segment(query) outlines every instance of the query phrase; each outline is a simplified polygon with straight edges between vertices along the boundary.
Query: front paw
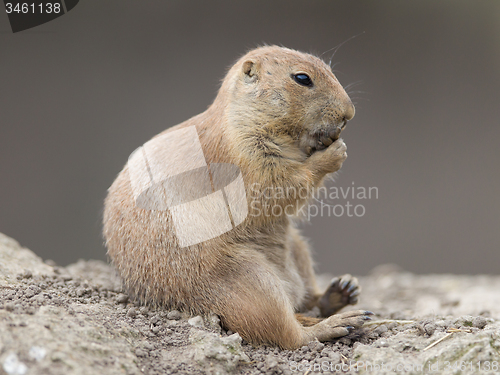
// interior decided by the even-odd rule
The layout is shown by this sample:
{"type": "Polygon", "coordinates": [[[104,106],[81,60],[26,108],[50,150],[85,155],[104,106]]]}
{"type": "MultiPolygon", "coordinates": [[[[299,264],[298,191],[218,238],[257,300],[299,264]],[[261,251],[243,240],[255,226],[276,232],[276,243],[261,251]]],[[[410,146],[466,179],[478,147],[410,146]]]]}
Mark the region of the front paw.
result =
{"type": "Polygon", "coordinates": [[[301,148],[306,155],[310,156],[316,152],[323,150],[327,148],[339,139],[342,128],[340,127],[335,127],[330,130],[321,130],[308,134],[301,139],[301,148]]]}
{"type": "Polygon", "coordinates": [[[341,168],[343,163],[347,157],[347,147],[342,139],[338,139],[330,145],[330,146],[323,150],[314,152],[310,157],[306,159],[306,163],[310,166],[312,171],[316,172],[318,174],[323,174],[332,173],[337,171],[341,168]]]}

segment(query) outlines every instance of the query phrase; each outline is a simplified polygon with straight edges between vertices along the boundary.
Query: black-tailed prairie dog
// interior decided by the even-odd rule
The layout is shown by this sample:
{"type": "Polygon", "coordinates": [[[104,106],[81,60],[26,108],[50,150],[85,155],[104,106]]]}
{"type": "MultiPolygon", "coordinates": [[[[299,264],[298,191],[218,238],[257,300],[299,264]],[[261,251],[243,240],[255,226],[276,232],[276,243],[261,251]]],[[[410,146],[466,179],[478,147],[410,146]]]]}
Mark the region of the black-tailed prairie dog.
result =
{"type": "Polygon", "coordinates": [[[353,104],[328,65],[315,56],[276,46],[265,46],[251,51],[238,60],[229,70],[213,103],[206,111],[160,134],[135,151],[110,188],[105,202],[104,233],[109,256],[120,274],[129,293],[143,303],[186,311],[196,314],[216,313],[225,327],[237,333],[253,344],[265,343],[285,348],[298,348],[312,340],[326,341],[346,335],[370,319],[368,311],[351,311],[335,315],[343,306],[356,303],[359,291],[356,279],[348,275],[334,280],[324,293],[318,289],[308,246],[294,225],[296,211],[305,204],[327,174],[338,171],[346,158],[346,146],[339,136],[347,121],[354,116],[353,104]],[[297,314],[318,305],[324,319],[308,320],[297,314]]]}

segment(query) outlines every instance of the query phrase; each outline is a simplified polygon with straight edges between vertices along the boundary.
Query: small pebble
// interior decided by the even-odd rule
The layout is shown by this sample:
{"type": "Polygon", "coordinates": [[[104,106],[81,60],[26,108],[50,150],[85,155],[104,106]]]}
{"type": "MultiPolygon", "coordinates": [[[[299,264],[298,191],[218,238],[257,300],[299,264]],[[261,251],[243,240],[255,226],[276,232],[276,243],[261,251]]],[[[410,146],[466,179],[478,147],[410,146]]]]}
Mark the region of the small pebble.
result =
{"type": "Polygon", "coordinates": [[[381,340],[377,342],[379,348],[380,347],[389,347],[389,343],[387,341],[381,340]]]}
{"type": "Polygon", "coordinates": [[[344,337],[343,337],[338,341],[341,343],[345,345],[350,346],[352,344],[352,340],[348,338],[344,337]]]}
{"type": "Polygon", "coordinates": [[[378,326],[374,331],[376,334],[380,335],[386,332],[388,332],[388,330],[389,330],[387,326],[383,324],[383,325],[378,326]]]}
{"type": "Polygon", "coordinates": [[[126,315],[131,318],[133,318],[137,316],[138,312],[137,313],[137,308],[135,307],[131,307],[128,311],[126,315]]]}
{"type": "Polygon", "coordinates": [[[332,353],[332,350],[330,348],[326,348],[321,351],[321,356],[324,357],[329,357],[330,353],[332,353]]]}
{"type": "Polygon", "coordinates": [[[388,324],[387,327],[390,331],[391,330],[397,327],[397,323],[396,322],[392,322],[388,324]]]}
{"type": "Polygon", "coordinates": [[[318,341],[312,341],[308,343],[308,347],[313,351],[317,352],[321,352],[324,348],[326,346],[322,343],[318,341]]]}
{"type": "Polygon", "coordinates": [[[435,323],[430,322],[426,324],[425,323],[424,328],[425,332],[430,336],[432,336],[435,331],[437,327],[435,323]]]}
{"type": "Polygon", "coordinates": [[[340,363],[341,359],[341,357],[339,353],[332,351],[331,351],[329,355],[329,359],[331,363],[335,364],[340,363]]]}
{"type": "Polygon", "coordinates": [[[276,358],[273,356],[268,356],[265,362],[265,366],[266,366],[268,370],[271,370],[277,367],[278,366],[278,362],[276,358]]]}
{"type": "Polygon", "coordinates": [[[450,320],[444,320],[436,322],[436,325],[441,328],[446,329],[453,325],[452,321],[450,320]]]}
{"type": "Polygon", "coordinates": [[[29,270],[25,270],[23,274],[22,273],[23,278],[27,279],[32,277],[33,275],[31,271],[29,270]]]}
{"type": "Polygon", "coordinates": [[[305,354],[303,358],[308,361],[310,361],[316,356],[313,353],[309,352],[305,354]]]}
{"type": "Polygon", "coordinates": [[[486,326],[488,322],[487,321],[484,317],[480,316],[477,317],[472,320],[472,325],[477,328],[482,329],[486,326]]]}
{"type": "Polygon", "coordinates": [[[200,316],[196,316],[189,319],[188,322],[191,326],[198,327],[203,327],[204,325],[203,318],[200,316]]]}
{"type": "Polygon", "coordinates": [[[129,297],[126,295],[121,293],[116,296],[115,301],[119,304],[123,304],[127,303],[129,297]]]}
{"type": "Polygon", "coordinates": [[[26,365],[18,359],[17,355],[14,353],[10,353],[3,361],[3,369],[7,374],[12,375],[25,375],[28,369],[26,365]]]}
{"type": "Polygon", "coordinates": [[[37,361],[40,361],[44,359],[47,353],[46,349],[43,347],[36,346],[32,346],[29,351],[29,353],[28,353],[31,358],[37,361]]]}
{"type": "Polygon", "coordinates": [[[49,266],[54,267],[58,265],[55,263],[56,262],[50,259],[48,259],[43,262],[49,266]]]}
{"type": "Polygon", "coordinates": [[[181,314],[180,312],[176,310],[171,310],[167,315],[167,319],[173,320],[177,320],[181,319],[181,314]]]}

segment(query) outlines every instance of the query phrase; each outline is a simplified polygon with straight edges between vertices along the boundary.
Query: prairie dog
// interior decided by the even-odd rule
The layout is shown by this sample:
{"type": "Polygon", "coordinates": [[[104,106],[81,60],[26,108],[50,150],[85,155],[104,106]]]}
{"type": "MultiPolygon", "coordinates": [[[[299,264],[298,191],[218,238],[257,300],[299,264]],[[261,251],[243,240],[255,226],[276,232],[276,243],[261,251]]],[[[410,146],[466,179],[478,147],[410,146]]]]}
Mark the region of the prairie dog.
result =
{"type": "MultiPolygon", "coordinates": [[[[344,306],[357,303],[359,291],[357,280],[349,275],[333,280],[325,293],[318,289],[308,246],[295,227],[293,216],[301,205],[306,204],[314,188],[320,186],[326,174],[338,171],[347,157],[345,144],[339,137],[344,126],[354,115],[354,106],[328,65],[315,56],[276,46],[266,46],[252,50],[242,57],[230,68],[212,105],[204,112],[159,134],[134,154],[109,189],[104,212],[104,235],[109,256],[122,278],[129,293],[143,303],[188,311],[193,314],[216,313],[223,325],[253,344],[265,343],[293,350],[315,339],[326,341],[346,335],[369,319],[370,312],[359,310],[333,315],[344,306]],[[216,191],[213,165],[236,166],[242,181],[244,200],[239,199],[242,216],[232,209],[230,192],[226,191],[224,201],[230,210],[231,229],[205,240],[198,241],[205,227],[183,231],[180,224],[198,220],[194,211],[179,211],[182,196],[193,193],[191,202],[209,217],[218,206],[208,207],[197,194],[206,176],[210,176],[212,191],[216,191]],[[166,165],[173,170],[198,170],[201,174],[184,173],[181,180],[168,176],[158,184],[152,200],[140,203],[137,197],[137,179],[147,178],[152,169],[166,165]],[[309,320],[296,313],[309,309],[319,305],[324,320],[309,320]],[[193,154],[183,158],[171,150],[177,147],[192,148],[193,154]],[[137,172],[141,163],[150,163],[147,173],[137,172]],[[208,166],[201,169],[200,151],[208,166]],[[264,191],[282,192],[278,194],[263,194],[264,191]],[[156,157],[156,162],[142,161],[156,157]]],[[[222,215],[209,222],[222,225],[222,215]]]]}

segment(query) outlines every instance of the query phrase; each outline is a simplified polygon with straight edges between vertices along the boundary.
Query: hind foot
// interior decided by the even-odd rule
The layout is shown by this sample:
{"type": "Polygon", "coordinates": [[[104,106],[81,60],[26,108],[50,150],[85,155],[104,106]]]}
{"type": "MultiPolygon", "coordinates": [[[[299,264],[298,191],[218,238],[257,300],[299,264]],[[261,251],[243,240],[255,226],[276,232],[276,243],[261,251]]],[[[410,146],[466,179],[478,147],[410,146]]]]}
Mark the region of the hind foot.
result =
{"type": "Polygon", "coordinates": [[[371,320],[370,315],[374,315],[371,311],[357,310],[355,311],[350,311],[334,315],[327,318],[311,327],[304,327],[304,329],[311,340],[316,339],[320,341],[329,341],[333,339],[345,336],[352,332],[354,330],[361,327],[366,321],[371,320]]]}
{"type": "Polygon", "coordinates": [[[360,287],[357,279],[348,274],[334,278],[331,281],[329,286],[318,302],[318,306],[323,317],[329,317],[347,305],[353,305],[357,303],[360,292],[360,287]]]}

